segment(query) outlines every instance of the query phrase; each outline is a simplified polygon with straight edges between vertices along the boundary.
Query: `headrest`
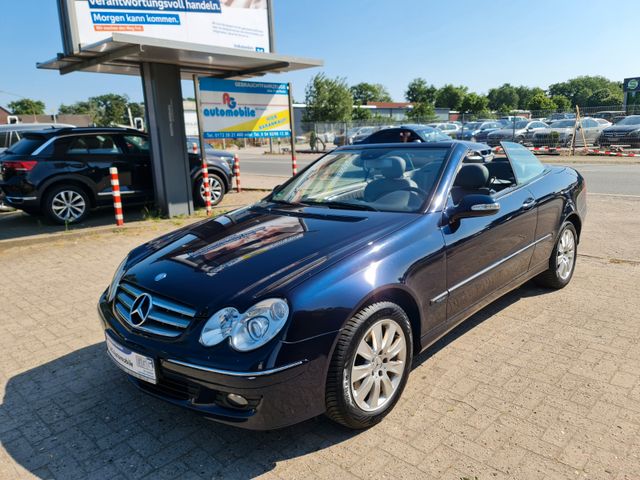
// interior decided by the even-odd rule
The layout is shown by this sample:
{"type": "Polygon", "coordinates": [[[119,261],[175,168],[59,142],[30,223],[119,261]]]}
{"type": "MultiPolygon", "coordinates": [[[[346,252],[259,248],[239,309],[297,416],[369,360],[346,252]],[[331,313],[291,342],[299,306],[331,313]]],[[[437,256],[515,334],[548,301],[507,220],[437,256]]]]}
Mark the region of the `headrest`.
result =
{"type": "Polygon", "coordinates": [[[486,186],[489,178],[489,170],[482,164],[463,164],[456,177],[454,184],[456,186],[468,189],[478,189],[486,186]]]}
{"type": "Polygon", "coordinates": [[[389,156],[380,158],[364,160],[364,167],[368,169],[375,169],[381,172],[384,177],[390,179],[400,178],[404,175],[406,168],[406,163],[403,158],[396,156],[389,156]]]}

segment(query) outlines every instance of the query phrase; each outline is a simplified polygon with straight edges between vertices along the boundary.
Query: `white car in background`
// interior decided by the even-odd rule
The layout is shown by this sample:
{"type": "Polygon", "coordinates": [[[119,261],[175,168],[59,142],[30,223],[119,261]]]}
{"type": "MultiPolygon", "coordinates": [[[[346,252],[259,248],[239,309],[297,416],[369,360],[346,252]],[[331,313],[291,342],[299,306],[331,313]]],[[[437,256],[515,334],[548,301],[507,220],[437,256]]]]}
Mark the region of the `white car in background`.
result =
{"type": "Polygon", "coordinates": [[[440,123],[431,123],[427,125],[431,127],[439,129],[439,130],[453,138],[455,138],[457,134],[461,129],[461,125],[455,123],[449,122],[442,122],[440,123]]]}

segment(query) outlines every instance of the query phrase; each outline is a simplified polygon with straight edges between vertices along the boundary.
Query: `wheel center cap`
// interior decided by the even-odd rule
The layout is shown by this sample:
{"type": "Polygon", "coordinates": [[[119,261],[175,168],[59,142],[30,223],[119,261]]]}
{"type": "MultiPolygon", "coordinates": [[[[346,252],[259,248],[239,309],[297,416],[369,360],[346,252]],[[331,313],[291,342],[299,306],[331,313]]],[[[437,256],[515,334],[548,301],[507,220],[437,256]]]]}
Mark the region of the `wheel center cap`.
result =
{"type": "Polygon", "coordinates": [[[378,356],[377,355],[374,359],[374,367],[378,368],[379,367],[381,366],[382,362],[381,358],[378,356]]]}

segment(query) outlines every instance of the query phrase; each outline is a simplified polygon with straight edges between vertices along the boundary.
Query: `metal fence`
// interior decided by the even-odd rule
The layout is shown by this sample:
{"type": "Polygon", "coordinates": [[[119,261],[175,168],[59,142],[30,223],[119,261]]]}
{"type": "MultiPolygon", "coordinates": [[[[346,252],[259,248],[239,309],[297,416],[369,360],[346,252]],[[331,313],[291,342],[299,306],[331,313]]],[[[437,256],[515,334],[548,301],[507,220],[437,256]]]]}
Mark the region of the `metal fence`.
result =
{"type": "Polygon", "coordinates": [[[381,118],[359,121],[302,123],[302,131],[297,132],[298,149],[322,152],[330,150],[338,146],[355,143],[382,129],[416,123],[430,126],[453,138],[484,143],[497,148],[502,141],[514,141],[537,150],[561,149],[610,148],[624,150],[640,148],[640,105],[614,106],[585,107],[562,111],[557,110],[496,112],[477,114],[450,112],[448,120],[425,119],[420,121],[408,120],[401,121],[381,118]]]}

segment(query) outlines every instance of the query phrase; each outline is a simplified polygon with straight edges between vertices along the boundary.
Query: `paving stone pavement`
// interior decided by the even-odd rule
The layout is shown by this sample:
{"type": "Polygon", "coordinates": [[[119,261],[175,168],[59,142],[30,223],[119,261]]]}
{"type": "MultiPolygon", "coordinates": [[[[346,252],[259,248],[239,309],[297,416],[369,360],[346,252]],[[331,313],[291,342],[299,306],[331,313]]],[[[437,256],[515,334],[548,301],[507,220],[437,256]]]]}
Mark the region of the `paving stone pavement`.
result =
{"type": "Polygon", "coordinates": [[[548,292],[528,284],[481,311],[419,357],[398,407],[379,425],[365,432],[351,433],[322,417],[274,432],[252,432],[219,425],[138,392],[107,359],[95,305],[118,263],[128,250],[170,228],[167,224],[151,225],[148,231],[114,233],[0,251],[0,478],[113,479],[304,478],[541,479],[640,479],[640,201],[591,196],[589,217],[584,229],[575,279],[564,291],[548,292]]]}

